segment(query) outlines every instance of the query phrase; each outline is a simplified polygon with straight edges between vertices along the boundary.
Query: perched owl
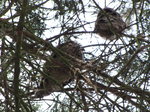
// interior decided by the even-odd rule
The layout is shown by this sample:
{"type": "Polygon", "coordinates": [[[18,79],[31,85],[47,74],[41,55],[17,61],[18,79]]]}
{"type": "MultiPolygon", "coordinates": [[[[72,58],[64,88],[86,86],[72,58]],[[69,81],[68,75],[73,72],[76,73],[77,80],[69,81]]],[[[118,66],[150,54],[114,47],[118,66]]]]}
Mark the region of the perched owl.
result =
{"type": "Polygon", "coordinates": [[[105,8],[99,12],[97,18],[95,25],[95,27],[94,32],[95,32],[102,37],[109,40],[112,40],[120,37],[123,30],[126,28],[126,24],[125,23],[122,19],[119,13],[118,13],[114,10],[110,8],[105,8]]]}
{"type": "MultiPolygon", "coordinates": [[[[55,53],[52,53],[52,55],[50,57],[49,61],[48,61],[44,64],[43,71],[45,74],[45,75],[41,77],[43,77],[37,92],[36,91],[35,97],[39,97],[38,98],[48,95],[53,92],[56,92],[62,90],[62,88],[72,80],[74,79],[74,75],[70,68],[70,64],[76,67],[77,67],[77,63],[70,58],[67,57],[67,56],[60,53],[59,55],[55,53]]],[[[84,50],[82,50],[80,45],[72,41],[70,41],[63,44],[59,45],[58,45],[57,49],[64,53],[68,54],[73,57],[81,60],[83,59],[82,52],[84,50]]]]}

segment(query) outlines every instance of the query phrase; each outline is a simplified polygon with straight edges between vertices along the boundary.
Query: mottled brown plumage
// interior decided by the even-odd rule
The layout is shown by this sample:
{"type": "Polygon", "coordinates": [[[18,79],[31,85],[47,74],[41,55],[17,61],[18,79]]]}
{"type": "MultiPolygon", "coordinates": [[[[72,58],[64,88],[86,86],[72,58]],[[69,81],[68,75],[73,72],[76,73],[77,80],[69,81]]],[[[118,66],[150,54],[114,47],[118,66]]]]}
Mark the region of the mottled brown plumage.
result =
{"type": "Polygon", "coordinates": [[[58,46],[57,49],[61,51],[60,53],[58,50],[58,54],[56,53],[52,53],[51,57],[50,55],[50,60],[45,63],[43,68],[43,72],[45,73],[40,84],[40,86],[35,96],[38,97],[42,97],[50,94],[50,93],[59,91],[74,78],[74,75],[71,69],[70,70],[70,65],[77,67],[78,64],[66,55],[62,54],[65,53],[71,56],[82,60],[82,50],[80,45],[72,41],[68,41],[70,42],[67,42],[58,46]],[[62,52],[64,53],[61,53],[62,52]]]}
{"type": "Polygon", "coordinates": [[[106,39],[111,40],[115,39],[120,37],[122,32],[126,27],[126,25],[124,21],[122,19],[119,13],[118,13],[114,10],[110,8],[104,8],[103,10],[98,13],[97,19],[95,24],[95,28],[94,30],[97,34],[106,39]]]}

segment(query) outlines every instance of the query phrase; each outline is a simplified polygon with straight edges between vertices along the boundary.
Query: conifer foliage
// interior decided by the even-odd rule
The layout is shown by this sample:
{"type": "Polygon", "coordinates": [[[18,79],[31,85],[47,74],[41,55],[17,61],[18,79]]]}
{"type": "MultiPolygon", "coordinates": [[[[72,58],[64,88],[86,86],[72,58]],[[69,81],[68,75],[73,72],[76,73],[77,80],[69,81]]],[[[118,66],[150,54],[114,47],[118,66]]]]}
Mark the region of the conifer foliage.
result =
{"type": "MultiPolygon", "coordinates": [[[[150,112],[150,33],[149,35],[150,27],[150,20],[149,0],[68,0],[1,0],[0,3],[0,112],[39,112],[43,111],[52,112],[150,112]],[[104,35],[97,35],[98,31],[94,30],[97,19],[97,16],[101,11],[103,16],[106,16],[109,27],[108,33],[117,37],[118,35],[114,30],[112,19],[104,10],[106,7],[118,13],[123,23],[117,26],[122,26],[120,30],[119,38],[111,39],[100,38],[104,35]],[[40,95],[37,93],[44,90],[44,94],[40,95]],[[60,74],[55,75],[58,71],[60,74]],[[64,48],[65,43],[67,43],[64,48]]],[[[101,22],[107,22],[102,20],[101,22]]]]}

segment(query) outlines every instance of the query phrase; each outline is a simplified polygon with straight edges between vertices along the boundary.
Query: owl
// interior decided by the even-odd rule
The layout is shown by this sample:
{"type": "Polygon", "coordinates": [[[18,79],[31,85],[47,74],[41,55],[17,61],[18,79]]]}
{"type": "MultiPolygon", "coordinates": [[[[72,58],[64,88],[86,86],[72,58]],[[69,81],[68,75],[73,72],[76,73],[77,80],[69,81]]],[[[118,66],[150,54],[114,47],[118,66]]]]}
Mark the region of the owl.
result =
{"type": "Polygon", "coordinates": [[[95,27],[94,32],[95,32],[102,37],[109,40],[113,40],[118,38],[120,37],[122,32],[124,31],[126,27],[126,23],[122,20],[122,18],[119,13],[118,13],[114,10],[110,8],[105,8],[99,12],[97,18],[95,25],[95,27]]]}
{"type": "MultiPolygon", "coordinates": [[[[72,65],[77,68],[78,64],[66,55],[64,55],[60,53],[56,54],[57,53],[52,53],[49,59],[49,61],[45,62],[43,69],[43,71],[45,75],[42,76],[42,81],[41,79],[40,85],[37,92],[36,91],[35,97],[40,98],[44,96],[48,95],[53,92],[61,91],[64,86],[68,84],[68,83],[74,79],[74,75],[71,69],[70,70],[70,65],[72,65]]],[[[83,58],[83,50],[79,44],[73,41],[71,41],[58,45],[57,50],[62,52],[68,54],[73,57],[82,60],[83,58]]]]}

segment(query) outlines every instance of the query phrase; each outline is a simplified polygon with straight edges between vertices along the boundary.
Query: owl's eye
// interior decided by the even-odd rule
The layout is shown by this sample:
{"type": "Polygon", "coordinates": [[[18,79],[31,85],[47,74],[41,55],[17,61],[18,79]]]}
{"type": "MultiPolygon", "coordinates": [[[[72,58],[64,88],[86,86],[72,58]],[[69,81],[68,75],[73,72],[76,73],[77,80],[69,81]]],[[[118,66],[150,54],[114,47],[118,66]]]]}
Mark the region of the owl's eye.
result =
{"type": "Polygon", "coordinates": [[[56,58],[58,56],[55,54],[51,57],[56,58]]]}
{"type": "Polygon", "coordinates": [[[108,21],[109,20],[101,19],[100,18],[99,22],[107,23],[108,21]]]}
{"type": "Polygon", "coordinates": [[[115,12],[111,13],[113,16],[117,16],[118,14],[115,12]]]}
{"type": "Polygon", "coordinates": [[[47,78],[45,78],[44,81],[46,84],[49,82],[47,78]]]}

